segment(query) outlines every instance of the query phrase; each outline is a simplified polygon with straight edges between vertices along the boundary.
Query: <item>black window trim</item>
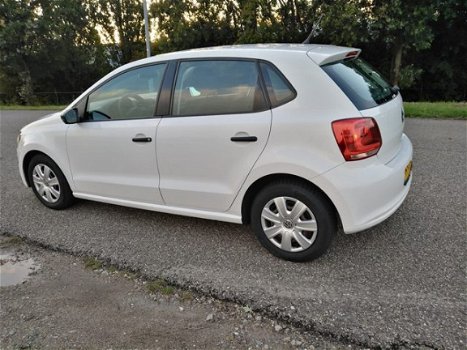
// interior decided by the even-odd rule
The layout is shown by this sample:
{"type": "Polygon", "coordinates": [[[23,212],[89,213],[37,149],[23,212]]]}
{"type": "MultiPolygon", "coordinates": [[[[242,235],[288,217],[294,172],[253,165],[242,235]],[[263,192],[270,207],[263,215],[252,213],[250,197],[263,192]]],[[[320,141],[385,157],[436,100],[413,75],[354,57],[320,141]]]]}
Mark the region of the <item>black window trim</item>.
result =
{"type": "Polygon", "coordinates": [[[153,119],[157,119],[161,117],[156,114],[158,108],[159,102],[163,86],[167,76],[171,60],[166,60],[162,61],[152,62],[135,66],[122,71],[117,74],[113,75],[107,79],[90,91],[89,91],[87,95],[74,106],[75,108],[83,105],[83,101],[85,101],[84,106],[82,113],[83,114],[79,113],[79,123],[111,122],[122,121],[140,120],[153,119]],[[116,119],[96,120],[86,119],[89,96],[98,89],[110,81],[117,77],[130,71],[146,67],[155,66],[162,64],[166,64],[161,83],[159,93],[158,93],[154,111],[151,117],[132,118],[120,119],[116,119]]]}
{"type": "Polygon", "coordinates": [[[272,84],[273,83],[269,81],[270,85],[268,85],[268,83],[264,77],[262,70],[261,64],[263,64],[269,66],[280,77],[290,90],[292,94],[291,98],[289,98],[280,103],[276,103],[273,107],[272,101],[270,101],[271,110],[272,109],[279,107],[288,103],[292,101],[296,98],[298,94],[295,88],[294,87],[281,71],[272,63],[268,61],[264,60],[259,60],[259,64],[261,73],[266,90],[269,101],[270,99],[270,89],[273,90],[272,84]]]}
{"type": "Polygon", "coordinates": [[[173,92],[174,82],[178,68],[177,60],[170,60],[168,62],[160,88],[160,91],[158,95],[158,100],[156,104],[155,116],[160,118],[166,116],[170,114],[171,104],[173,92]]]}
{"type": "Polygon", "coordinates": [[[265,62],[270,63],[270,62],[260,59],[244,57],[236,57],[222,56],[220,57],[206,57],[184,58],[175,60],[177,65],[173,80],[172,90],[171,94],[170,103],[169,114],[162,116],[165,118],[181,118],[190,117],[213,116],[231,115],[244,114],[254,114],[263,112],[271,109],[271,106],[268,95],[265,88],[266,87],[264,81],[259,63],[260,62],[265,62]],[[173,115],[173,103],[176,81],[178,77],[179,68],[182,62],[193,62],[195,61],[243,61],[255,63],[259,78],[260,78],[260,87],[263,98],[265,102],[265,109],[256,110],[251,112],[220,113],[214,114],[201,114],[179,115],[173,115]]]}
{"type": "Polygon", "coordinates": [[[122,121],[151,119],[168,118],[177,118],[224,115],[249,114],[254,114],[277,108],[294,100],[298,94],[295,88],[281,71],[270,61],[263,59],[240,57],[220,56],[222,57],[202,57],[175,59],[152,62],[132,67],[111,76],[93,89],[72,107],[78,108],[79,114],[79,123],[122,121]],[[251,112],[242,112],[215,114],[172,115],[175,84],[181,62],[192,62],[194,61],[244,61],[256,63],[256,67],[259,75],[261,92],[265,102],[265,108],[251,112]],[[85,117],[89,96],[95,91],[111,80],[121,75],[133,70],[145,67],[158,65],[161,64],[166,64],[165,69],[157,98],[155,110],[152,117],[120,119],[96,120],[87,120],[85,117]],[[275,71],[283,80],[293,93],[293,97],[273,106],[269,95],[267,83],[266,83],[261,64],[267,65],[275,71]]]}

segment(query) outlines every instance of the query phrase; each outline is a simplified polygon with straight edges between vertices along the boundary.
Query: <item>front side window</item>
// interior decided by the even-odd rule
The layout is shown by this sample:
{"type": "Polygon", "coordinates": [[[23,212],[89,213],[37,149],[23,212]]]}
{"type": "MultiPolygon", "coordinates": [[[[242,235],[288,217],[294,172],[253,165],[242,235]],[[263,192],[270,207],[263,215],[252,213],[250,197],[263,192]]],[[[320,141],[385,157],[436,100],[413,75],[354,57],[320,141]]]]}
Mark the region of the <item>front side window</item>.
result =
{"type": "Polygon", "coordinates": [[[260,78],[257,67],[256,62],[250,61],[220,60],[202,61],[185,61],[180,63],[177,76],[173,100],[172,114],[176,116],[197,115],[231,114],[236,113],[251,113],[267,109],[260,83],[260,78]]]}
{"type": "Polygon", "coordinates": [[[158,64],[160,65],[147,66],[130,70],[117,76],[104,84],[94,91],[89,95],[86,110],[86,115],[88,120],[119,120],[128,119],[151,118],[154,116],[157,98],[165,70],[166,64],[158,64]]]}

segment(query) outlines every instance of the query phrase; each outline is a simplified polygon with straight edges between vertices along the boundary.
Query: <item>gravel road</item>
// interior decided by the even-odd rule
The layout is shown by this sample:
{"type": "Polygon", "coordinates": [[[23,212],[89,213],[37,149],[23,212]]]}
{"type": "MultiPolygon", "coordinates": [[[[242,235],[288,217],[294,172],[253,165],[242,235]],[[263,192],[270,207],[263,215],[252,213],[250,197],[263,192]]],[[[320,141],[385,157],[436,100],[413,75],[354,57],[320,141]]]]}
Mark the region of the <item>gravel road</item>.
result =
{"type": "Polygon", "coordinates": [[[406,131],[415,146],[413,189],[403,206],[389,219],[375,228],[353,235],[339,234],[328,254],[314,262],[300,264],[287,262],[275,258],[261,248],[248,227],[237,225],[169,215],[84,201],[65,211],[53,211],[41,205],[30,190],[22,185],[18,174],[15,150],[17,133],[22,126],[48,112],[42,111],[1,111],[1,215],[0,232],[21,236],[47,247],[79,255],[93,255],[121,267],[137,270],[149,278],[163,278],[177,285],[224,299],[232,300],[338,340],[371,347],[426,347],[460,349],[466,348],[466,237],[467,227],[466,121],[408,119],[406,131]]]}
{"type": "Polygon", "coordinates": [[[317,349],[340,350],[358,349],[358,347],[345,345],[255,313],[250,308],[187,291],[165,286],[160,281],[145,281],[133,273],[117,270],[111,266],[104,268],[93,258],[82,259],[63,253],[42,249],[32,244],[25,244],[17,237],[0,236],[0,303],[0,343],[2,349],[151,349],[159,350],[214,349],[312,350],[317,349]],[[18,272],[23,262],[28,262],[31,272],[25,283],[5,286],[7,272],[18,272]]]}

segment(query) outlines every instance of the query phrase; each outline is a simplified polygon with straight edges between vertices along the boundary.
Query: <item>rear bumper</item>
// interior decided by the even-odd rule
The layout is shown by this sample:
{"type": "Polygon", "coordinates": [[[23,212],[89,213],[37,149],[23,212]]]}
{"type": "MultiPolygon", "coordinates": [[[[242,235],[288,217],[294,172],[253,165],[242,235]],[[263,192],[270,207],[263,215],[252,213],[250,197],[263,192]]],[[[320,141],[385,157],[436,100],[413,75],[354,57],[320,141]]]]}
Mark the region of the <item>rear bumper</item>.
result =
{"type": "Polygon", "coordinates": [[[408,182],[404,186],[404,172],[405,168],[414,155],[412,145],[408,137],[404,134],[401,141],[401,148],[395,157],[386,164],[376,157],[356,162],[347,162],[322,175],[317,179],[316,184],[323,189],[333,202],[340,216],[343,227],[345,233],[352,233],[364,230],[376,225],[388,218],[398,209],[405,199],[409,192],[412,180],[412,173],[408,182]]]}

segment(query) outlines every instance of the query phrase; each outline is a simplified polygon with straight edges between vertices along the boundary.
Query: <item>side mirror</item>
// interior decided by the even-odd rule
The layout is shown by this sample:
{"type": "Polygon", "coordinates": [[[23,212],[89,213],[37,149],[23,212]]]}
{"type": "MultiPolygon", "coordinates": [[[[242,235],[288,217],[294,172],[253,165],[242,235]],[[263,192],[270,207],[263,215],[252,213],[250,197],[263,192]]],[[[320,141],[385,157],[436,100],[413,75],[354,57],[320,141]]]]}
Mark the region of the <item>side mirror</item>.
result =
{"type": "Polygon", "coordinates": [[[78,110],[77,108],[73,108],[61,116],[61,118],[65,124],[73,124],[78,123],[79,119],[78,110]]]}

